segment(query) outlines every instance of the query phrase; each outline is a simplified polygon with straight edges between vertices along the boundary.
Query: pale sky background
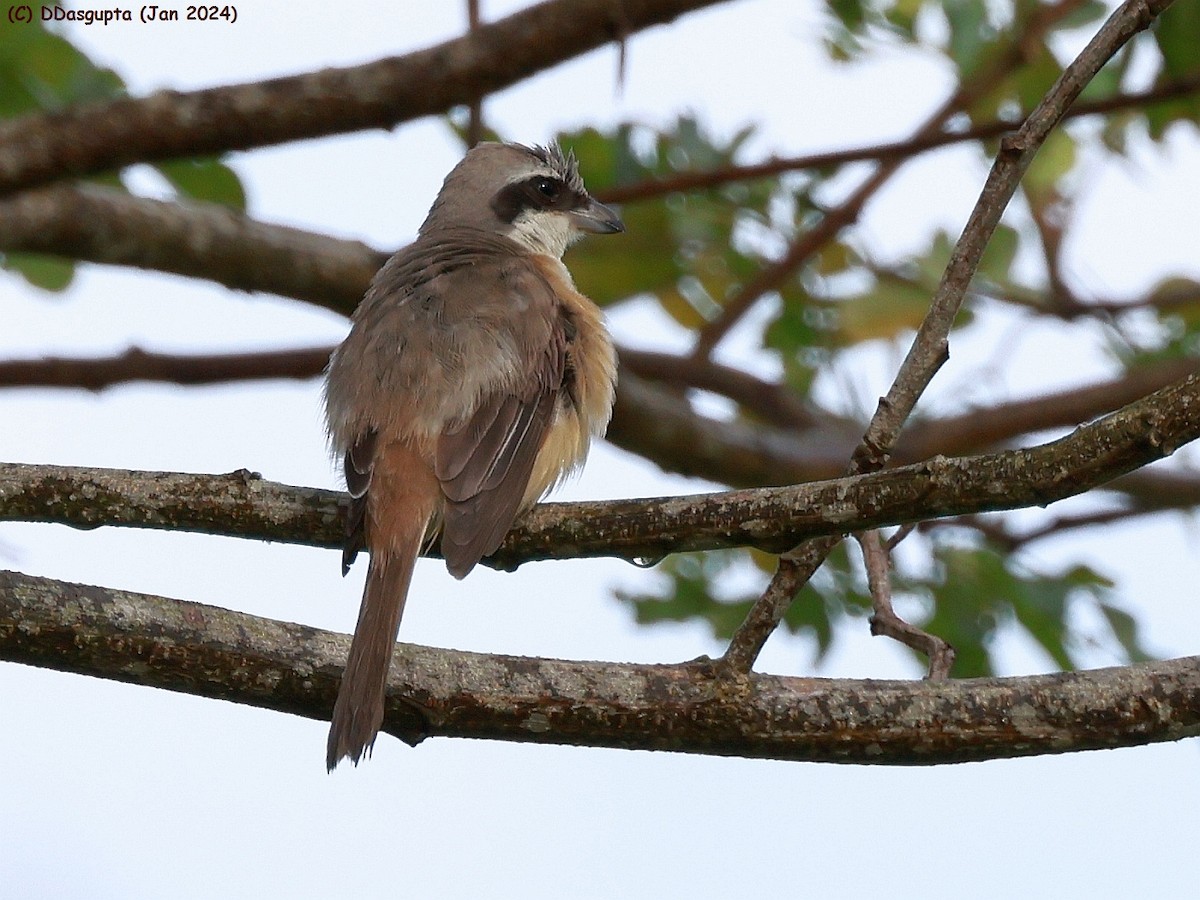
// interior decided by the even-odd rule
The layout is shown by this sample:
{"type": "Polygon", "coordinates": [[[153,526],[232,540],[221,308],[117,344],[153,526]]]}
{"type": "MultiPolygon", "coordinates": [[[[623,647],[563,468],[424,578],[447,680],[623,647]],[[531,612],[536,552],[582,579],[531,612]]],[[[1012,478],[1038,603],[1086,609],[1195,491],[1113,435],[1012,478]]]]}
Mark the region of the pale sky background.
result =
{"type": "MultiPolygon", "coordinates": [[[[437,739],[413,750],[383,735],[369,763],[324,773],[325,724],[248,707],[0,663],[0,898],[485,897],[1083,897],[1174,896],[1193,883],[1200,758],[1195,743],[923,769],[819,765],[437,739]]],[[[616,89],[617,49],[608,46],[489,100],[488,120],[512,138],[539,143],[563,128],[633,119],[664,126],[689,109],[720,135],[757,123],[753,152],[796,154],[902,137],[946,96],[950,83],[938,60],[890,54],[860,67],[830,67],[818,47],[822,26],[813,3],[750,0],[695,14],[632,39],[624,89],[616,89]]],[[[324,444],[317,381],[198,389],[135,385],[101,392],[0,391],[0,460],[213,473],[246,467],[282,483],[337,486],[324,444]]],[[[353,628],[365,566],[340,579],[337,553],[196,535],[0,524],[0,565],[37,575],[178,597],[345,632],[353,628]]],[[[462,31],[462,3],[240,3],[238,23],[72,27],[70,38],[123,75],[136,95],[164,87],[184,90],[372,60],[429,45],[462,31]]],[[[511,575],[481,569],[459,584],[435,561],[419,566],[401,634],[403,641],[486,652],[653,662],[676,661],[722,650],[700,624],[640,629],[611,593],[653,577],[617,560],[532,564],[511,575]]],[[[109,354],[129,347],[196,352],[335,343],[347,324],[331,313],[173,277],[89,266],[65,295],[38,294],[10,276],[0,277],[0,357],[109,354]]],[[[392,247],[409,240],[459,151],[442,121],[427,119],[401,128],[234,154],[254,216],[392,247]]],[[[1128,164],[1088,164],[1087,217],[1070,242],[1069,275],[1100,294],[1125,296],[1185,258],[1199,278],[1200,141],[1183,129],[1162,149],[1140,148],[1128,164]]],[[[1049,566],[1084,558],[1120,579],[1123,602],[1146,625],[1149,645],[1164,656],[1200,653],[1194,610],[1199,572],[1195,528],[1173,516],[1043,544],[1030,561],[1049,566]]],[[[963,403],[1079,382],[1107,370],[1094,345],[1066,357],[1059,338],[1001,315],[954,349],[930,396],[963,403]],[[978,379],[980,365],[1006,360],[998,378],[978,379]]],[[[978,150],[958,148],[924,156],[868,207],[864,233],[881,254],[897,258],[922,246],[934,225],[958,232],[986,174],[978,150]]],[[[652,495],[702,489],[604,444],[560,499],[652,495]]],[[[858,622],[817,673],[853,677],[915,677],[912,660],[858,622]]],[[[625,308],[611,317],[618,340],[661,348],[680,347],[681,333],[649,308],[625,308]]],[[[869,404],[888,385],[898,352],[861,353],[853,391],[869,404]]],[[[759,668],[782,673],[814,673],[808,641],[773,639],[759,668]]],[[[1007,673],[1047,671],[1052,665],[1021,638],[1000,641],[1007,673]]],[[[525,4],[486,2],[485,19],[525,4]]],[[[746,365],[734,341],[724,358],[746,365]]]]}

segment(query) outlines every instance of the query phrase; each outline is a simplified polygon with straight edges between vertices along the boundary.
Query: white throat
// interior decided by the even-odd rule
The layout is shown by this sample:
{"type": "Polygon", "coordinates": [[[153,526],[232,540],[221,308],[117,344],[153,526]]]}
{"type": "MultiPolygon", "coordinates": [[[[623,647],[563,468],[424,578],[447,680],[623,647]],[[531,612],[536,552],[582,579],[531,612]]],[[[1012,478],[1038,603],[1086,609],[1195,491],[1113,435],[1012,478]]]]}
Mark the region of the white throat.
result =
{"type": "Polygon", "coordinates": [[[526,247],[532,252],[549,255],[560,260],[567,247],[580,236],[572,227],[566,215],[560,213],[523,211],[513,222],[507,234],[509,238],[526,247]]]}

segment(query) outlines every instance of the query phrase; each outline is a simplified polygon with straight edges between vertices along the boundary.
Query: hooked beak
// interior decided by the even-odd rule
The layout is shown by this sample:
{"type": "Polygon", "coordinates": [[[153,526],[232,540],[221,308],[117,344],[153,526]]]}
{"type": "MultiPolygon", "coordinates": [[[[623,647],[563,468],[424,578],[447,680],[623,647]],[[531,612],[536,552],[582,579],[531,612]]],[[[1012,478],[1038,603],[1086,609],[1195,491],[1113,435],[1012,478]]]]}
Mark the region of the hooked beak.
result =
{"type": "Polygon", "coordinates": [[[593,199],[589,198],[588,205],[581,210],[571,210],[568,215],[574,227],[581,231],[599,234],[608,234],[621,232],[625,230],[624,224],[616,213],[611,209],[593,199]]]}

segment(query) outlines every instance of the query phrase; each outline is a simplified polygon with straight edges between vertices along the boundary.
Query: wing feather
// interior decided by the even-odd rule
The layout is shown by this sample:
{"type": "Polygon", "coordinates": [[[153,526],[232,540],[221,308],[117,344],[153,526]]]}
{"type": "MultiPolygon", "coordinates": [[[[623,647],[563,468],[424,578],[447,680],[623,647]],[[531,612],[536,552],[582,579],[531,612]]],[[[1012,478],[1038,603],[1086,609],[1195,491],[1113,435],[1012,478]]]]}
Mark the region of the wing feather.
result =
{"type": "Polygon", "coordinates": [[[549,285],[531,263],[517,259],[501,269],[498,286],[506,289],[514,338],[525,366],[513,383],[499,385],[485,394],[467,421],[442,433],[437,443],[435,469],[447,499],[442,529],[442,550],[450,573],[462,578],[482,557],[495,551],[521,510],[537,455],[554,420],[567,369],[567,338],[558,301],[549,285]]]}
{"type": "Polygon", "coordinates": [[[347,488],[351,498],[346,519],[342,558],[342,575],[347,574],[364,542],[367,497],[373,465],[377,433],[372,429],[357,437],[344,456],[344,471],[347,488]]]}

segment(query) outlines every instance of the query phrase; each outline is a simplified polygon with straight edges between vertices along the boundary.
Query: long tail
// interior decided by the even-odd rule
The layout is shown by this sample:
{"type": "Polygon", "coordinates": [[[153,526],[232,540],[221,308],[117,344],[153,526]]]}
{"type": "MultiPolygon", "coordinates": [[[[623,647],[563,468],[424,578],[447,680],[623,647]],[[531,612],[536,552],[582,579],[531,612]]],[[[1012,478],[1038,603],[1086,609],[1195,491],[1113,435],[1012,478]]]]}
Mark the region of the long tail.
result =
{"type": "Polygon", "coordinates": [[[424,534],[423,523],[414,530],[410,548],[391,547],[392,553],[377,552],[372,554],[358,620],[332,716],[327,746],[327,768],[331,771],[342,758],[350,758],[355,764],[370,751],[383,721],[385,691],[389,668],[411,579],[424,534]]]}

